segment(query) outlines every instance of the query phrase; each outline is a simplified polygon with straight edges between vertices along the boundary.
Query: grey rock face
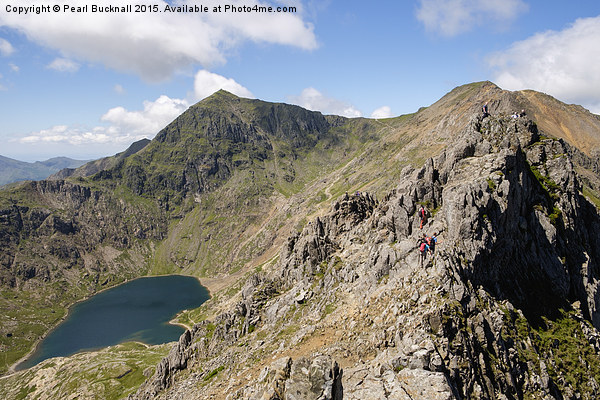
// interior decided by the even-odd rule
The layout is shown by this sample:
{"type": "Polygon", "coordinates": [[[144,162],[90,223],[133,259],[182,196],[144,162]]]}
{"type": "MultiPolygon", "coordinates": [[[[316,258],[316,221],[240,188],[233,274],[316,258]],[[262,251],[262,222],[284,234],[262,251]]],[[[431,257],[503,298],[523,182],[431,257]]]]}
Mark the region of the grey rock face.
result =
{"type": "Polygon", "coordinates": [[[292,363],[290,370],[290,375],[285,384],[284,398],[291,400],[306,400],[310,399],[319,400],[341,400],[343,396],[341,384],[341,372],[337,363],[333,362],[330,357],[324,356],[318,356],[310,360],[305,358],[301,358],[292,363]]]}
{"type": "Polygon", "coordinates": [[[285,244],[276,265],[268,273],[252,276],[242,290],[237,305],[213,319],[214,329],[209,336],[206,322],[195,326],[188,338],[183,338],[152,379],[145,383],[134,398],[146,398],[147,393],[158,393],[168,398],[217,398],[217,393],[229,399],[511,399],[532,398],[555,399],[593,399],[600,396],[596,368],[600,368],[600,341],[599,244],[600,220],[596,209],[581,196],[578,178],[563,142],[541,138],[530,119],[474,118],[454,144],[416,171],[405,170],[398,186],[379,202],[368,194],[341,197],[328,214],[314,220],[285,244]],[[440,232],[436,250],[421,267],[415,245],[423,233],[440,232]],[[194,392],[184,389],[219,365],[230,373],[215,385],[194,392]],[[255,356],[265,363],[254,376],[239,364],[256,362],[255,356]],[[426,205],[431,216],[422,228],[416,213],[419,205],[426,205]],[[189,371],[182,383],[177,381],[181,367],[189,371]]]}
{"type": "MultiPolygon", "coordinates": [[[[126,203],[106,192],[96,191],[74,183],[61,180],[48,180],[23,184],[28,192],[49,208],[42,206],[29,207],[15,204],[0,210],[0,243],[4,252],[0,259],[0,285],[17,286],[26,284],[35,277],[48,277],[41,280],[59,281],[65,276],[69,276],[69,270],[82,269],[89,275],[99,276],[95,263],[101,261],[107,264],[113,264],[111,260],[107,260],[97,251],[100,246],[109,246],[123,250],[127,248],[136,253],[135,239],[163,239],[167,231],[166,219],[150,208],[126,203]],[[40,274],[41,269],[38,264],[53,265],[48,274],[40,274]],[[137,224],[129,224],[125,221],[129,218],[135,218],[137,224]],[[27,246],[22,246],[18,243],[27,240],[27,246]]],[[[109,265],[115,270],[128,267],[109,265]]]]}

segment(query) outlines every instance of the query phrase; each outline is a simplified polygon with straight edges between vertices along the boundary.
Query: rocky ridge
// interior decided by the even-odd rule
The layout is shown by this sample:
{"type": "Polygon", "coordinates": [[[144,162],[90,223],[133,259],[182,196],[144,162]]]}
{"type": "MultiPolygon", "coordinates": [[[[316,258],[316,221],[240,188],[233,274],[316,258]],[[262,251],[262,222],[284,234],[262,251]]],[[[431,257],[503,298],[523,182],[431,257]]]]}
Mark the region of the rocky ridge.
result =
{"type": "Polygon", "coordinates": [[[600,337],[598,333],[598,212],[580,193],[580,184],[563,141],[541,138],[532,120],[497,117],[473,117],[456,142],[416,171],[406,167],[398,186],[379,201],[369,194],[343,196],[326,215],[312,221],[299,234],[291,236],[278,257],[247,281],[233,307],[211,320],[202,321],[184,334],[132,399],[169,398],[202,399],[447,399],[596,398],[600,391],[600,337]],[[441,231],[435,256],[419,267],[416,243],[422,232],[441,231]],[[415,214],[419,204],[426,204],[433,215],[422,231],[415,214]]]}
{"type": "MultiPolygon", "coordinates": [[[[185,380],[215,397],[263,391],[272,383],[280,392],[314,363],[323,374],[316,385],[332,395],[358,393],[363,380],[383,385],[382,373],[395,385],[390,372],[371,370],[373,360],[384,346],[366,332],[377,327],[386,330],[384,342],[395,344],[397,325],[375,317],[391,310],[398,319],[425,294],[426,302],[437,300],[431,318],[422,310],[410,315],[433,321],[448,319],[458,320],[452,343],[472,334],[473,307],[463,305],[477,293],[476,307],[489,303],[487,314],[501,317],[511,336],[530,337],[526,347],[516,347],[519,358],[541,365],[534,353],[558,354],[569,363],[544,358],[546,377],[558,380],[555,366],[579,373],[583,364],[594,372],[594,363],[584,364],[564,355],[567,348],[587,361],[589,348],[560,336],[567,331],[574,338],[590,336],[586,322],[597,319],[593,297],[596,292],[595,211],[578,193],[600,205],[597,165],[591,152],[579,149],[577,129],[585,129],[586,143],[593,143],[596,117],[559,102],[561,121],[552,118],[553,103],[502,90],[487,81],[457,87],[434,104],[409,115],[384,120],[348,119],[311,112],[293,106],[241,99],[222,91],[190,108],[149,143],[139,143],[117,157],[97,163],[67,179],[19,185],[0,192],[1,289],[0,346],[7,366],[27,352],[32,344],[63,316],[67,306],[103,288],[144,274],[181,273],[200,276],[215,296],[207,307],[185,313],[180,321],[188,325],[205,320],[173,356],[180,361],[163,365],[164,382],[149,390],[171,396],[184,390],[170,385],[185,380]],[[435,268],[416,268],[415,242],[419,232],[414,213],[419,202],[427,205],[435,215],[426,232],[443,229],[441,247],[455,243],[446,256],[449,267],[437,275],[435,268]],[[521,108],[531,109],[540,133],[528,119],[470,119],[482,102],[489,100],[493,115],[509,114],[521,108]],[[455,275],[457,293],[466,292],[466,298],[445,308],[449,295],[435,296],[449,277],[455,275]],[[254,270],[262,270],[232,300],[228,298],[254,270]],[[188,353],[203,335],[209,353],[188,353]],[[357,190],[369,192],[368,198],[342,197],[357,190]],[[249,372],[223,385],[223,375],[249,372]],[[281,362],[269,367],[273,355],[279,355],[281,362]],[[542,268],[535,262],[538,256],[549,266],[542,268]],[[269,317],[265,325],[265,307],[271,304],[269,317]],[[240,358],[247,363],[230,369],[240,358]],[[548,279],[557,287],[545,289],[548,279]],[[288,250],[276,255],[282,244],[288,250]],[[294,234],[305,226],[308,233],[294,234]]],[[[387,363],[407,383],[410,379],[402,375],[448,379],[444,371],[408,368],[409,349],[401,362],[387,363]]],[[[72,369],[71,383],[80,371],[88,371],[73,359],[62,360],[64,371],[72,369]]],[[[580,379],[563,373],[563,378],[577,393],[580,379]]],[[[495,367],[497,350],[483,364],[495,367]]],[[[479,346],[463,344],[470,353],[478,354],[479,346]]],[[[53,385],[48,375],[39,389],[53,385]]],[[[414,350],[431,354],[429,345],[414,350]]],[[[44,369],[44,363],[31,371],[35,374],[44,369]]],[[[475,378],[463,377],[472,386],[475,378]]]]}

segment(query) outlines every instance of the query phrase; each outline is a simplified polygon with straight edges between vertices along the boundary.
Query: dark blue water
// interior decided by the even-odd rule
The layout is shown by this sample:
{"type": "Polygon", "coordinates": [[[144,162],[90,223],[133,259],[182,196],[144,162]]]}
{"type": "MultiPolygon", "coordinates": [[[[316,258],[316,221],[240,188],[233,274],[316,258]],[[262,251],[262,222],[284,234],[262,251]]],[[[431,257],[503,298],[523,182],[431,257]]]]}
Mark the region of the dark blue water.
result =
{"type": "Polygon", "coordinates": [[[48,358],[59,356],[68,356],[81,351],[94,350],[128,341],[139,341],[150,345],[164,343],[177,340],[184,330],[180,327],[168,323],[179,311],[198,307],[209,298],[208,290],[201,285],[196,278],[173,275],[168,276],[141,278],[102,292],[72,307],[67,318],[41,342],[34,354],[29,359],[18,365],[17,370],[29,368],[48,358]]]}

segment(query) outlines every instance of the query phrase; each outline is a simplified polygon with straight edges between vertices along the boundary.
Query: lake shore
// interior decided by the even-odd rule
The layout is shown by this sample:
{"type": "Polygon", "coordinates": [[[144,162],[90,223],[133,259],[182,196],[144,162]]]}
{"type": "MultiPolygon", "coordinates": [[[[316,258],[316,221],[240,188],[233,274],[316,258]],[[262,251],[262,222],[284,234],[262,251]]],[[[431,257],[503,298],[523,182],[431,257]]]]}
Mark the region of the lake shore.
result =
{"type": "MultiPolygon", "coordinates": [[[[195,279],[199,282],[200,286],[204,287],[208,292],[209,300],[211,291],[199,278],[192,276],[180,274],[167,274],[163,275],[149,275],[123,281],[111,286],[103,288],[73,303],[67,307],[65,315],[58,320],[53,326],[36,340],[30,351],[8,367],[7,373],[0,378],[4,378],[29,368],[24,368],[20,369],[19,366],[30,359],[30,357],[38,351],[41,343],[63,323],[70,317],[74,307],[79,304],[91,299],[91,298],[104,292],[134,281],[146,278],[151,278],[173,276],[178,276],[195,279]]],[[[167,323],[178,326],[185,330],[190,329],[190,327],[184,324],[172,320],[167,323]]],[[[137,342],[149,345],[140,341],[137,342]]],[[[176,314],[179,315],[180,311],[176,314]]]]}

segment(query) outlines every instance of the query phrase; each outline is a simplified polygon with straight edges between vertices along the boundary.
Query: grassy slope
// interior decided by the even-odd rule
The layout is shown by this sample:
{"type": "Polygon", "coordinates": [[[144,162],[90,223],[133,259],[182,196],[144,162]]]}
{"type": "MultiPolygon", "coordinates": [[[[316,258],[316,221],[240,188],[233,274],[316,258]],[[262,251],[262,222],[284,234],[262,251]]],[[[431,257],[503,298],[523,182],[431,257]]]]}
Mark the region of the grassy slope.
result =
{"type": "Polygon", "coordinates": [[[51,398],[55,399],[78,398],[92,398],[110,400],[122,399],[134,391],[145,379],[144,371],[147,376],[153,373],[156,365],[169,351],[171,344],[165,344],[157,346],[147,346],[137,343],[130,342],[109,347],[99,351],[82,353],[66,358],[56,358],[47,360],[28,370],[0,379],[0,391],[6,398],[15,399],[26,399],[51,398]]]}

